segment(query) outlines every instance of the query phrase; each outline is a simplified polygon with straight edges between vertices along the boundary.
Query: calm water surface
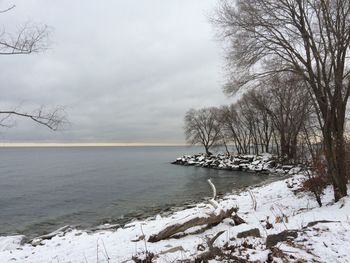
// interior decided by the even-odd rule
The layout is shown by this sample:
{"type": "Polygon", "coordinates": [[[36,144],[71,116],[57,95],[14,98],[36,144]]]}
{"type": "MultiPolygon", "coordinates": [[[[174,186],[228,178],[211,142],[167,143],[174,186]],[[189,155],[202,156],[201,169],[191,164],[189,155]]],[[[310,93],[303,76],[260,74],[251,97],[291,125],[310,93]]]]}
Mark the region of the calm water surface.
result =
{"type": "Polygon", "coordinates": [[[76,148],[0,148],[0,235],[5,235],[21,233],[31,236],[39,235],[51,231],[68,224],[84,228],[108,222],[118,222],[122,223],[136,217],[152,215],[172,206],[182,205],[192,201],[197,201],[211,193],[206,180],[211,177],[219,192],[224,193],[246,186],[260,183],[267,179],[267,175],[259,175],[237,172],[171,165],[170,161],[181,155],[199,152],[201,148],[193,147],[93,147],[76,148]]]}

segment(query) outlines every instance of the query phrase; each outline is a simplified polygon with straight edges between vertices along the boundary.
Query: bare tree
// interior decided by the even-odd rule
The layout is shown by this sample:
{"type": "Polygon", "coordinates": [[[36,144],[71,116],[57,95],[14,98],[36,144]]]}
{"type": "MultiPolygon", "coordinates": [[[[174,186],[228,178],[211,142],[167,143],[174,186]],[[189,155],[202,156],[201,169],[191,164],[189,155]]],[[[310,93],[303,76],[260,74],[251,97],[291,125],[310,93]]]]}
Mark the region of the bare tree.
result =
{"type": "Polygon", "coordinates": [[[246,92],[238,103],[242,105],[241,108],[243,107],[243,110],[241,110],[241,114],[244,115],[248,128],[253,139],[253,142],[256,154],[259,154],[259,152],[269,152],[270,146],[270,142],[274,131],[274,127],[272,119],[269,113],[266,109],[262,108],[259,103],[264,103],[268,104],[266,99],[267,97],[267,92],[263,90],[251,90],[248,92],[246,92]],[[260,150],[258,149],[260,145],[260,150]]]}
{"type": "MultiPolygon", "coordinates": [[[[9,33],[4,30],[0,31],[0,55],[17,55],[28,54],[36,52],[40,52],[46,49],[48,42],[48,37],[49,33],[47,25],[39,25],[27,23],[17,32],[13,34],[9,33]]],[[[12,127],[11,117],[16,116],[30,119],[53,130],[56,130],[66,122],[66,115],[64,110],[61,106],[48,111],[43,107],[41,107],[32,112],[21,111],[16,109],[10,110],[0,110],[0,127],[12,127]]],[[[0,11],[0,14],[7,12],[13,9],[15,5],[0,11]]]]}
{"type": "Polygon", "coordinates": [[[348,51],[350,44],[350,1],[338,0],[235,0],[222,0],[214,22],[221,28],[224,39],[228,40],[229,46],[228,61],[235,74],[225,89],[230,93],[240,88],[255,85],[257,80],[278,72],[294,72],[303,78],[315,100],[317,108],[320,112],[322,124],[322,131],[329,175],[332,179],[334,190],[334,196],[336,201],[347,195],[347,184],[344,154],[344,127],[346,107],[350,92],[350,72],[348,51]],[[272,63],[276,61],[281,62],[276,72],[276,66],[272,71],[266,65],[265,61],[272,63]]]}
{"type": "Polygon", "coordinates": [[[237,103],[226,106],[221,106],[219,110],[219,123],[226,140],[233,143],[238,154],[248,154],[252,151],[256,154],[263,152],[268,152],[272,135],[273,127],[270,117],[266,111],[261,110],[254,102],[255,96],[251,95],[256,91],[251,91],[244,95],[237,103]]]}
{"type": "Polygon", "coordinates": [[[270,78],[267,82],[261,82],[259,92],[249,92],[248,95],[255,108],[269,115],[272,123],[279,139],[280,155],[282,157],[289,161],[298,160],[297,151],[299,136],[302,130],[305,126],[313,109],[310,96],[304,81],[294,74],[290,73],[279,73],[270,78]]]}
{"type": "Polygon", "coordinates": [[[232,104],[228,106],[221,106],[220,111],[219,124],[223,133],[225,137],[229,139],[234,145],[238,154],[247,154],[249,151],[250,140],[250,136],[249,131],[243,122],[241,118],[240,107],[236,104],[232,104]]]}
{"type": "Polygon", "coordinates": [[[203,145],[205,149],[207,155],[211,155],[210,148],[220,143],[222,134],[221,131],[217,116],[217,109],[213,107],[209,108],[205,108],[197,110],[191,109],[186,113],[184,122],[185,122],[184,128],[187,142],[194,145],[199,144],[203,145]]]}

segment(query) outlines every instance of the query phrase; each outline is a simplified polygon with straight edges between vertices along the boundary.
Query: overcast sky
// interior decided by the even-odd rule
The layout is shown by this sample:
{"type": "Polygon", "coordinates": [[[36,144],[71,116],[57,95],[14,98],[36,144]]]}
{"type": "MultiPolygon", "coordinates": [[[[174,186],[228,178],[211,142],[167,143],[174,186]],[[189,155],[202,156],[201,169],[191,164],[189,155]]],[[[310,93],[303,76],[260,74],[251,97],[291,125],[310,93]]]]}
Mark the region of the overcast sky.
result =
{"type": "Polygon", "coordinates": [[[1,0],[0,4],[1,10],[16,3],[16,8],[0,16],[0,24],[8,31],[13,31],[20,25],[30,21],[49,25],[51,29],[50,40],[50,49],[42,53],[23,56],[0,56],[0,88],[1,94],[0,109],[7,109],[16,107],[24,111],[43,105],[52,106],[61,105],[65,106],[71,125],[63,131],[53,132],[30,122],[17,119],[15,127],[0,130],[0,142],[109,142],[184,143],[183,118],[186,111],[192,107],[216,106],[229,103],[233,100],[223,95],[221,86],[224,82],[223,63],[223,51],[220,44],[215,38],[215,31],[208,21],[208,16],[218,4],[216,0],[107,0],[101,1],[73,0],[25,0],[9,1],[1,0]]]}

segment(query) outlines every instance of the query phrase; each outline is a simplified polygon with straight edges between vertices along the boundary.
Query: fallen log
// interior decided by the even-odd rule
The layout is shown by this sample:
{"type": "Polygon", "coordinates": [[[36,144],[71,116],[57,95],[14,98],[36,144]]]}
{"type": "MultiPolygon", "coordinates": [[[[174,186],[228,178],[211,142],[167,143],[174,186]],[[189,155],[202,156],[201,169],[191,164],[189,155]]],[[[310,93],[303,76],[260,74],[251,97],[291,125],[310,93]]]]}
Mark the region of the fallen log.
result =
{"type": "Polygon", "coordinates": [[[226,218],[230,218],[233,212],[234,212],[234,208],[233,208],[226,211],[222,210],[217,214],[213,213],[206,216],[198,217],[194,217],[182,223],[176,223],[168,226],[162,230],[158,233],[151,236],[148,240],[150,242],[158,242],[158,241],[166,239],[178,233],[180,233],[186,231],[186,230],[196,226],[207,225],[216,225],[223,221],[222,220],[226,218]]]}
{"type": "Polygon", "coordinates": [[[66,226],[60,228],[48,234],[43,235],[35,238],[30,241],[30,243],[34,246],[40,245],[41,244],[43,240],[47,240],[51,239],[56,236],[61,234],[64,235],[71,230],[71,226],[70,225],[66,225],[66,226]]]}
{"type": "Polygon", "coordinates": [[[310,222],[305,226],[302,228],[304,229],[306,228],[315,226],[316,224],[323,223],[340,223],[340,221],[336,221],[322,220],[317,220],[319,221],[314,221],[310,222]]]}
{"type": "Polygon", "coordinates": [[[177,222],[169,225],[157,233],[150,236],[148,240],[150,242],[157,242],[168,238],[176,234],[181,233],[191,228],[204,225],[213,226],[218,224],[226,218],[230,218],[232,214],[237,208],[233,208],[225,210],[215,201],[216,195],[216,188],[209,178],[208,182],[212,189],[213,193],[213,198],[208,201],[213,206],[214,210],[211,213],[207,214],[198,215],[194,215],[181,222],[177,222]]]}

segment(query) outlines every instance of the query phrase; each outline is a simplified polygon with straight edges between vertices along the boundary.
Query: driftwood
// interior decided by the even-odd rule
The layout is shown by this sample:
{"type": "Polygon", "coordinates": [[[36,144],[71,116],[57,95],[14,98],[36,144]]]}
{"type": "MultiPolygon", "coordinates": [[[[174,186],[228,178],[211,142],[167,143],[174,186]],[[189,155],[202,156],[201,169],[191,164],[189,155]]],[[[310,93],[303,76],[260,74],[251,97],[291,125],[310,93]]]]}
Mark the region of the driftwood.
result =
{"type": "Polygon", "coordinates": [[[51,239],[56,236],[61,234],[64,235],[71,230],[71,226],[67,225],[65,226],[60,228],[48,234],[43,235],[35,238],[30,241],[30,243],[34,246],[40,245],[43,240],[47,240],[51,239]]]}
{"type": "Polygon", "coordinates": [[[179,222],[166,226],[165,228],[156,234],[150,236],[148,240],[150,242],[155,242],[166,239],[176,234],[181,233],[193,227],[205,225],[213,226],[218,224],[226,218],[231,218],[232,213],[237,209],[233,208],[226,210],[222,209],[219,204],[215,200],[216,194],[216,190],[214,185],[209,178],[208,182],[212,189],[213,193],[213,198],[209,202],[214,208],[213,212],[209,214],[201,216],[195,216],[191,217],[185,221],[179,223],[179,222]]]}
{"type": "Polygon", "coordinates": [[[338,223],[341,221],[337,221],[321,220],[317,220],[319,221],[314,221],[310,222],[305,226],[302,228],[304,229],[306,228],[315,226],[316,224],[323,223],[338,223]]]}
{"type": "Polygon", "coordinates": [[[201,217],[195,217],[183,223],[179,223],[170,225],[165,228],[158,233],[151,236],[148,240],[150,242],[155,242],[166,239],[178,233],[180,233],[186,231],[186,230],[196,226],[207,225],[215,225],[220,223],[223,219],[228,218],[230,217],[234,210],[233,208],[226,211],[222,210],[221,210],[219,214],[214,214],[214,213],[207,216],[201,217]]]}

